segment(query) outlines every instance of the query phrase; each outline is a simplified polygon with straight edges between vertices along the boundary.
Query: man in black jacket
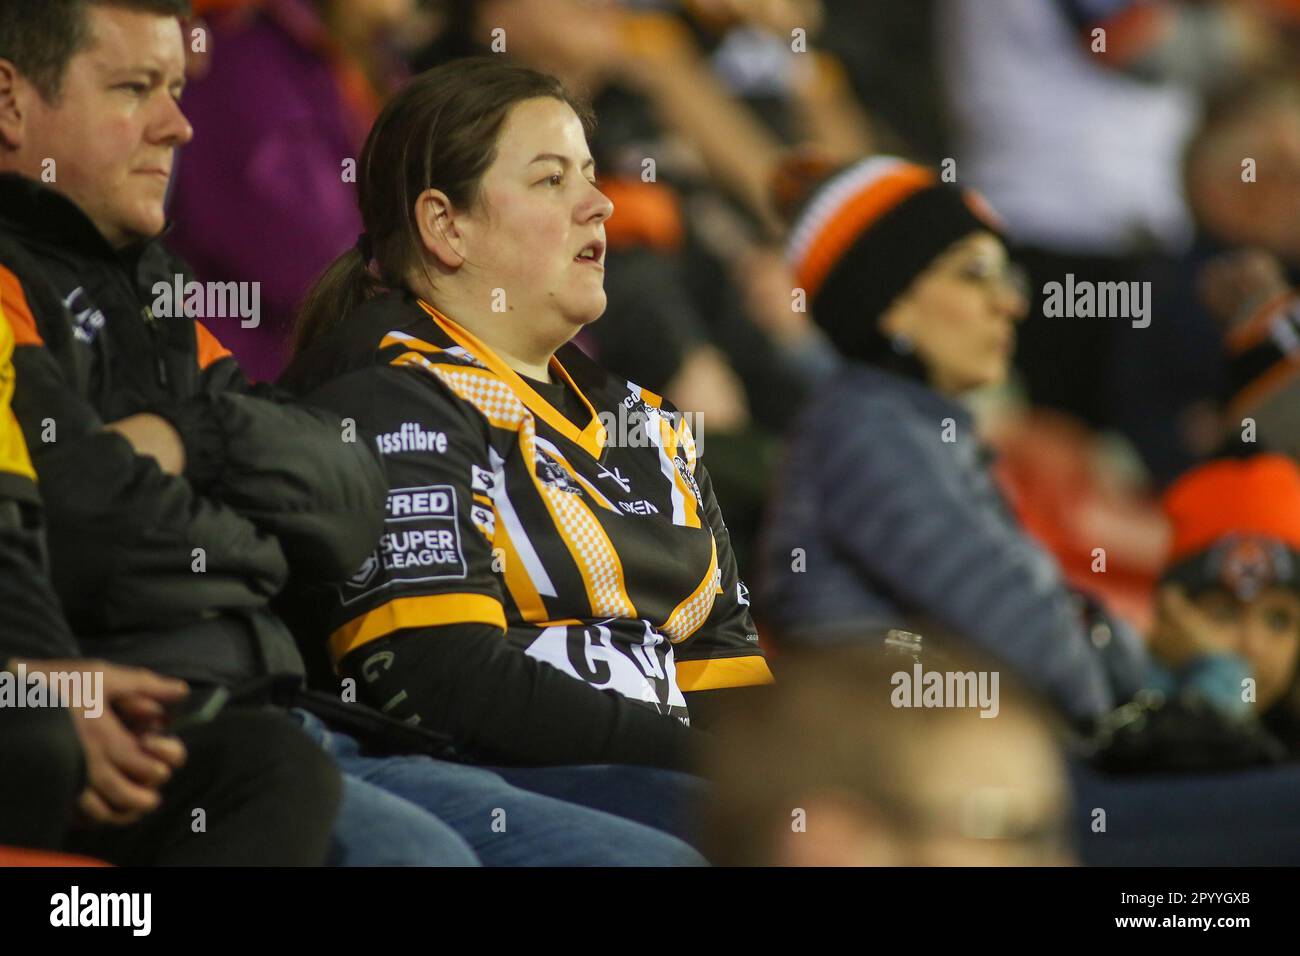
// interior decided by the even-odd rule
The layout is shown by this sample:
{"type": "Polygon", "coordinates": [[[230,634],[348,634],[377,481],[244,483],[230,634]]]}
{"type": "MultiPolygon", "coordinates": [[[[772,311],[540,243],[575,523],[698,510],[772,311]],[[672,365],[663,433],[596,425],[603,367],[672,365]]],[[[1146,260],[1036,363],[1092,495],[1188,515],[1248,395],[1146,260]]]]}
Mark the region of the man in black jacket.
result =
{"type": "MultiPolygon", "coordinates": [[[[386,482],[378,460],[338,415],[287,402],[271,387],[250,385],[215,336],[188,311],[187,269],[161,246],[165,195],[175,153],[193,134],[177,103],[184,83],[183,0],[6,0],[0,7],[0,300],[15,331],[18,387],[13,406],[32,453],[47,511],[52,580],[74,631],[95,654],[202,685],[237,687],[260,678],[300,678],[303,664],[288,630],[267,606],[293,573],[308,580],[342,581],[365,559],[382,531],[386,482]]],[[[359,753],[357,741],[299,713],[307,731],[335,756],[345,772],[336,861],[462,863],[484,862],[598,864],[696,861],[695,853],[667,836],[600,813],[512,788],[489,772],[439,761],[384,760],[359,753]],[[509,817],[511,839],[499,839],[501,810],[509,817]]]]}
{"type": "Polygon", "coordinates": [[[78,849],[117,863],[315,865],[324,861],[340,793],[338,770],[284,716],[263,713],[225,714],[178,737],[166,734],[166,708],[185,700],[186,684],[144,670],[84,659],[45,576],[40,504],[28,451],[9,404],[14,386],[12,329],[0,309],[0,684],[0,818],[0,844],[51,850],[78,849]],[[192,827],[194,808],[204,809],[204,827],[192,827]],[[50,699],[61,686],[69,699],[50,699]]]}

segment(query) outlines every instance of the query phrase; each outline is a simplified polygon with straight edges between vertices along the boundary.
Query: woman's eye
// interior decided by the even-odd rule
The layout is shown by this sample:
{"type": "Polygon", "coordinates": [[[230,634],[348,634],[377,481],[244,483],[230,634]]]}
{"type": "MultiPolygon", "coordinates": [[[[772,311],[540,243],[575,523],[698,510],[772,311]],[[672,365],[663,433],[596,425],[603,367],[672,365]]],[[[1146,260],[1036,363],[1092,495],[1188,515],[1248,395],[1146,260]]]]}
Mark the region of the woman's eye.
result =
{"type": "Polygon", "coordinates": [[[141,95],[145,93],[147,89],[146,85],[142,83],[125,83],[119,85],[118,88],[127,90],[136,95],[141,95]]]}
{"type": "Polygon", "coordinates": [[[547,182],[551,185],[556,186],[562,185],[563,181],[563,174],[557,173],[548,178],[547,182]]]}
{"type": "Polygon", "coordinates": [[[982,280],[988,279],[998,274],[1000,270],[997,265],[984,261],[976,261],[968,264],[964,270],[964,274],[971,279],[982,280]]]}

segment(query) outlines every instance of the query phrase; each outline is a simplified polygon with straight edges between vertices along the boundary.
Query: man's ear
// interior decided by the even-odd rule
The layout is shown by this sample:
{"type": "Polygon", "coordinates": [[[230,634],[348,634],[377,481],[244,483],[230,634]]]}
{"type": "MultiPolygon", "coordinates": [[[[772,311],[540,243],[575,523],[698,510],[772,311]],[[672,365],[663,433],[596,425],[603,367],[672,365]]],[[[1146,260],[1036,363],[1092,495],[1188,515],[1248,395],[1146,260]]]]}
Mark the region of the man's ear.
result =
{"type": "Polygon", "coordinates": [[[456,211],[446,194],[439,190],[430,188],[426,190],[416,199],[414,213],[423,248],[449,269],[458,268],[465,260],[464,237],[458,224],[456,211]]]}
{"type": "Polygon", "coordinates": [[[7,151],[15,151],[21,148],[24,140],[25,98],[30,87],[23,79],[12,61],[0,58],[0,149],[7,151]]]}

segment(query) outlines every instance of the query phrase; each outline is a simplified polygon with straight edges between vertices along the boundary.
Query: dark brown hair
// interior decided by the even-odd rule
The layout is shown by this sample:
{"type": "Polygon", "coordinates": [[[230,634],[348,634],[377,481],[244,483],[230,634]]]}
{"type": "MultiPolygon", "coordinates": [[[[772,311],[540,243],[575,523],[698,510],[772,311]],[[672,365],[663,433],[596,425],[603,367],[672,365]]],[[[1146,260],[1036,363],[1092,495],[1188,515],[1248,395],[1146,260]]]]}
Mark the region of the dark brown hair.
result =
{"type": "Polygon", "coordinates": [[[589,137],[595,124],[588,106],[570,94],[558,79],[492,55],[453,60],[417,76],[387,104],[368,135],[357,168],[358,202],[376,273],[358,247],[347,250],[327,268],[306,298],[299,315],[295,346],[296,353],[326,332],[382,288],[402,289],[410,272],[421,260],[423,252],[414,211],[415,200],[430,187],[443,191],[457,209],[470,210],[479,202],[482,177],[495,159],[498,136],[512,107],[525,100],[548,97],[567,103],[579,117],[589,137]]]}
{"type": "Polygon", "coordinates": [[[47,102],[57,102],[66,70],[71,59],[91,42],[90,28],[86,12],[90,6],[113,7],[165,16],[186,17],[190,15],[190,0],[3,0],[0,4],[0,58],[8,60],[34,85],[47,102]]]}

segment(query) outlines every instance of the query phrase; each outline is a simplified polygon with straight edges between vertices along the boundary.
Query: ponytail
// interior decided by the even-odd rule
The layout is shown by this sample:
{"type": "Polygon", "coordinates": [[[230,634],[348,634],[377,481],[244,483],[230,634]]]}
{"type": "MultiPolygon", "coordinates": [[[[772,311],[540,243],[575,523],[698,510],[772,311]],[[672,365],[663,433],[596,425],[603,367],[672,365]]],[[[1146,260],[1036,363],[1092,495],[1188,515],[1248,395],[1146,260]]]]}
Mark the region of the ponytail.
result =
{"type": "Polygon", "coordinates": [[[357,309],[366,300],[376,294],[380,285],[358,248],[353,247],[334,260],[312,287],[299,311],[293,343],[293,353],[298,356],[313,342],[321,338],[357,309]]]}

